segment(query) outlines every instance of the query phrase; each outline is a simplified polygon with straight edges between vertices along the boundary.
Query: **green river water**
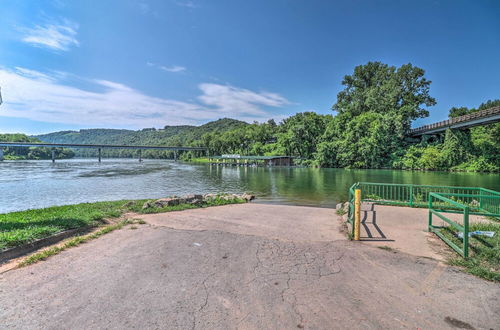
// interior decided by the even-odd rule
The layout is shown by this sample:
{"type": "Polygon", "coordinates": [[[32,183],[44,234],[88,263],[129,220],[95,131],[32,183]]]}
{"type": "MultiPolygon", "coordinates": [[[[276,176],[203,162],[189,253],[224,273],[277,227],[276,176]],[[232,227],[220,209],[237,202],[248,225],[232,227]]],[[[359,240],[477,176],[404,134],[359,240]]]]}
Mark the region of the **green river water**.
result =
{"type": "Polygon", "coordinates": [[[0,213],[19,210],[85,202],[111,200],[157,198],[174,195],[215,192],[251,192],[257,195],[257,202],[278,203],[332,207],[338,202],[346,200],[349,186],[358,181],[393,183],[407,183],[428,185],[475,186],[500,191],[500,174],[432,172],[416,172],[392,170],[354,170],[344,169],[224,167],[205,164],[194,164],[161,160],[147,160],[141,163],[130,159],[106,159],[100,164],[94,159],[74,159],[58,161],[53,165],[50,161],[8,161],[0,162],[0,213]]]}

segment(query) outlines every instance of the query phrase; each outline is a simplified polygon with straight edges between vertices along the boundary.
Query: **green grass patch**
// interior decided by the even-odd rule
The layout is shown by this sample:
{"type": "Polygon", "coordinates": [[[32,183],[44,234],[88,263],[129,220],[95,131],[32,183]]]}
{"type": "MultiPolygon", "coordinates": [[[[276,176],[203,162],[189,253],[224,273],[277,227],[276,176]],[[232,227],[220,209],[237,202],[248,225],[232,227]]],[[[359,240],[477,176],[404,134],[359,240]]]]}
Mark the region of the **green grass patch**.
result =
{"type": "Polygon", "coordinates": [[[337,215],[342,216],[346,214],[348,212],[343,208],[339,208],[341,209],[337,209],[336,212],[337,215]]]}
{"type": "Polygon", "coordinates": [[[32,242],[38,239],[45,238],[63,231],[73,229],[89,226],[96,226],[102,224],[104,219],[117,218],[127,212],[133,212],[143,214],[158,213],[205,207],[239,203],[244,203],[245,201],[241,199],[235,200],[226,200],[221,196],[212,201],[196,205],[190,204],[183,204],[169,207],[157,208],[151,207],[143,210],[142,207],[147,200],[127,200],[108,202],[85,203],[76,205],[60,206],[47,208],[0,214],[0,251],[32,242]]]}
{"type": "Polygon", "coordinates": [[[209,159],[205,157],[201,157],[197,158],[191,158],[184,161],[186,161],[194,163],[209,163],[209,159]]]}
{"type": "MultiPolygon", "coordinates": [[[[470,231],[494,231],[495,235],[491,238],[482,236],[473,236],[469,238],[469,258],[465,259],[457,255],[449,260],[450,264],[462,267],[469,273],[488,280],[500,282],[500,222],[496,221],[486,223],[478,223],[470,225],[470,231]]],[[[441,232],[456,244],[460,246],[463,244],[461,239],[456,236],[456,232],[452,229],[448,227],[441,232]]]]}
{"type": "Polygon", "coordinates": [[[125,220],[114,224],[106,226],[99,230],[91,234],[80,236],[75,237],[69,240],[62,245],[49,248],[40,252],[31,255],[20,262],[18,266],[23,267],[35,263],[39,261],[44,260],[51,256],[55,255],[69,248],[74,247],[92,240],[117,229],[120,229],[124,226],[131,223],[136,223],[130,220],[125,220]]]}

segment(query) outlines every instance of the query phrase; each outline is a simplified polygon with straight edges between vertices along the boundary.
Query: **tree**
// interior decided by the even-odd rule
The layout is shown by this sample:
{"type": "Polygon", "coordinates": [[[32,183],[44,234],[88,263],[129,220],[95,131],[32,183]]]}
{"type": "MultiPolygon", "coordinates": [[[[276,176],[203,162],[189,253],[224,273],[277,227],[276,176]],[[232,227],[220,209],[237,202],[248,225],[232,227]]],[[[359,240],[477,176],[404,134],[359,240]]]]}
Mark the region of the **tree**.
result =
{"type": "Polygon", "coordinates": [[[431,82],[424,77],[424,70],[409,63],[398,68],[379,62],[369,62],[366,64],[355,67],[354,74],[345,76],[342,83],[345,87],[337,96],[337,102],[331,107],[341,115],[351,118],[366,112],[389,113],[402,121],[404,130],[409,130],[412,119],[428,117],[429,113],[423,106],[433,106],[437,102],[428,94],[431,82]]]}
{"type": "Polygon", "coordinates": [[[303,113],[299,113],[284,120],[281,126],[281,131],[278,138],[279,144],[286,150],[288,155],[298,156],[307,159],[312,159],[318,144],[324,132],[328,116],[320,115],[313,112],[305,112],[303,113]]]}

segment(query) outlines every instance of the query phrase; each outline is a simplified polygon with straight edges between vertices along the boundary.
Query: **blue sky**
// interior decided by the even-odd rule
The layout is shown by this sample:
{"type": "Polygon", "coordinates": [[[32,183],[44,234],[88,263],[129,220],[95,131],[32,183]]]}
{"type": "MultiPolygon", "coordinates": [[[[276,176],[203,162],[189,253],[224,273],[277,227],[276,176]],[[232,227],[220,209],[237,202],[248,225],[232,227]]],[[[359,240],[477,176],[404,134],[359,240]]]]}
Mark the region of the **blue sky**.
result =
{"type": "Polygon", "coordinates": [[[500,1],[437,1],[396,1],[236,0],[132,0],[80,1],[74,0],[20,1],[0,0],[2,15],[0,22],[0,83],[4,102],[0,107],[0,132],[23,132],[31,134],[60,130],[96,127],[127,128],[162,127],[166,125],[197,124],[224,117],[262,121],[271,118],[281,119],[297,112],[312,110],[322,114],[333,113],[330,109],[342,87],[341,82],[344,75],[352,73],[354,66],[371,61],[381,61],[396,67],[409,62],[426,70],[426,77],[433,81],[430,94],[438,100],[429,118],[418,121],[415,125],[446,119],[448,110],[452,106],[476,106],[486,100],[500,97],[500,1]]]}

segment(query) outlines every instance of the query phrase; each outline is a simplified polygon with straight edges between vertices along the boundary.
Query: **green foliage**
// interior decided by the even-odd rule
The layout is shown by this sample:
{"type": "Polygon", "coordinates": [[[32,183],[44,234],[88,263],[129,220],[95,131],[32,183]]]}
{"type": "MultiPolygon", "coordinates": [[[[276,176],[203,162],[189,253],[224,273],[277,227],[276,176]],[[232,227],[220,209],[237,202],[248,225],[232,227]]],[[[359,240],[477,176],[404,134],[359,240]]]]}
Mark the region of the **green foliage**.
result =
{"type": "MultiPolygon", "coordinates": [[[[413,120],[429,116],[427,107],[435,105],[437,101],[429,94],[431,82],[424,77],[425,71],[410,64],[394,67],[376,61],[355,67],[353,74],[345,76],[342,82],[345,88],[338,93],[333,109],[337,112],[336,116],[317,114],[313,112],[297,113],[278,124],[272,120],[265,123],[247,123],[225,118],[199,126],[166,126],[162,129],[147,128],[140,131],[100,129],[58,132],[39,136],[42,141],[66,143],[199,146],[208,147],[211,155],[231,154],[252,155],[287,155],[296,157],[295,164],[309,166],[355,168],[392,168],[416,170],[500,171],[500,124],[494,124],[462,130],[447,130],[444,136],[412,139],[407,134],[413,120]]],[[[486,101],[477,108],[455,107],[450,110],[450,118],[500,105],[500,100],[486,101]]],[[[137,157],[137,150],[103,150],[103,157],[137,157]]],[[[173,158],[173,152],[148,150],[142,153],[143,158],[173,158]]],[[[204,152],[184,152],[179,155],[182,160],[200,161],[200,157],[205,157],[204,152]]],[[[96,149],[77,150],[77,156],[96,156],[96,149]]],[[[30,157],[43,157],[33,152],[30,157]]]]}
{"type": "MultiPolygon", "coordinates": [[[[52,152],[50,148],[32,147],[27,148],[25,147],[5,147],[4,150],[4,158],[12,160],[30,160],[51,159],[52,152]]],[[[26,136],[28,135],[18,133],[16,134],[0,134],[0,142],[23,142],[40,143],[41,141],[36,138],[26,136]]],[[[55,155],[57,159],[61,159],[70,158],[74,157],[74,153],[72,150],[64,148],[55,148],[55,155]]]]}
{"type": "Polygon", "coordinates": [[[296,156],[302,158],[311,159],[316,151],[317,146],[322,136],[328,121],[331,120],[331,116],[325,116],[319,115],[313,112],[306,112],[302,113],[299,113],[284,120],[280,127],[278,136],[279,146],[284,150],[286,155],[296,156]]]}
{"type": "MultiPolygon", "coordinates": [[[[461,257],[453,257],[450,261],[451,264],[464,267],[466,271],[474,275],[493,281],[500,282],[500,223],[496,220],[487,222],[471,224],[470,231],[492,231],[496,234],[491,238],[482,236],[474,236],[469,239],[469,258],[465,259],[461,257]]],[[[455,231],[449,228],[442,232],[457,245],[462,245],[462,240],[455,236],[455,231]]]]}
{"type": "Polygon", "coordinates": [[[425,71],[408,63],[398,68],[379,62],[369,62],[366,64],[355,67],[353,75],[345,75],[342,84],[346,88],[337,95],[337,102],[332,108],[341,115],[345,115],[351,118],[367,112],[372,112],[399,117],[404,129],[409,129],[412,120],[429,116],[428,111],[421,106],[433,106],[437,103],[429,94],[430,82],[424,76],[425,71]]]}
{"type": "Polygon", "coordinates": [[[169,206],[160,208],[152,207],[144,209],[142,207],[147,200],[121,201],[86,203],[74,205],[60,206],[47,208],[0,214],[0,251],[9,248],[29,243],[39,239],[53,235],[66,230],[91,226],[95,226],[101,224],[104,219],[111,218],[116,218],[127,212],[148,213],[153,213],[177,211],[202,207],[216,206],[229,204],[244,203],[244,199],[226,199],[222,195],[210,201],[199,204],[182,204],[174,206],[169,206]]]}
{"type": "MultiPolygon", "coordinates": [[[[203,145],[203,141],[202,136],[207,133],[219,134],[223,132],[241,127],[249,125],[244,122],[228,118],[224,118],[199,126],[166,126],[162,129],[148,128],[136,131],[130,130],[106,129],[86,129],[78,131],[64,131],[41,135],[35,137],[47,143],[69,143],[92,144],[142,145],[175,146],[199,146],[203,145]]],[[[103,157],[138,157],[138,150],[103,149],[102,152],[103,157]]],[[[142,150],[142,157],[155,159],[162,158],[174,158],[173,151],[142,150]]],[[[75,149],[77,157],[97,157],[97,150],[94,149],[75,149]]],[[[203,155],[200,153],[195,156],[203,155]]]]}

